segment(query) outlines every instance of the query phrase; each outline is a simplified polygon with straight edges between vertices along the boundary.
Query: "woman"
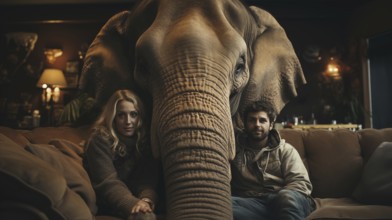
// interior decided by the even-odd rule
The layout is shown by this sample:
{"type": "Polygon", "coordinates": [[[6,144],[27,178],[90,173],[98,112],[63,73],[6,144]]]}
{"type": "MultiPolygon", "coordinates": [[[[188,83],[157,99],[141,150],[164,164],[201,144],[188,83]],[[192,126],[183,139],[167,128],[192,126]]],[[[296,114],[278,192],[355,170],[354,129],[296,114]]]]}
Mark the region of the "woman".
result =
{"type": "Polygon", "coordinates": [[[159,162],[152,159],[151,152],[148,144],[146,132],[146,127],[144,123],[144,111],[142,102],[135,94],[128,90],[118,90],[111,96],[95,124],[94,130],[87,144],[85,164],[89,174],[95,191],[97,196],[98,214],[103,215],[112,215],[128,219],[155,219],[153,212],[156,201],[156,194],[155,190],[158,179],[159,162]]]}

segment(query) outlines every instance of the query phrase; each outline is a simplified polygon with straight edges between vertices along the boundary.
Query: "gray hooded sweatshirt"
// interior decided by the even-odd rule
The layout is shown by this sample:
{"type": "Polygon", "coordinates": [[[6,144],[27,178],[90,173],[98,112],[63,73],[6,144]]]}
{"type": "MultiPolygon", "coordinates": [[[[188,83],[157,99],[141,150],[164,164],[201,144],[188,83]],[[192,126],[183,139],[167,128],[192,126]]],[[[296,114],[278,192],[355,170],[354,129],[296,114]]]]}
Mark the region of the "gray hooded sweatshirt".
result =
{"type": "Polygon", "coordinates": [[[256,197],[261,196],[266,193],[272,193],[277,192],[283,189],[288,189],[297,191],[309,197],[312,190],[312,185],[309,179],[309,175],[297,150],[283,139],[281,139],[279,134],[274,128],[270,132],[267,146],[258,151],[248,146],[247,137],[246,133],[242,132],[237,134],[236,142],[236,155],[231,164],[232,178],[231,187],[232,185],[232,195],[242,197],[256,197]]]}

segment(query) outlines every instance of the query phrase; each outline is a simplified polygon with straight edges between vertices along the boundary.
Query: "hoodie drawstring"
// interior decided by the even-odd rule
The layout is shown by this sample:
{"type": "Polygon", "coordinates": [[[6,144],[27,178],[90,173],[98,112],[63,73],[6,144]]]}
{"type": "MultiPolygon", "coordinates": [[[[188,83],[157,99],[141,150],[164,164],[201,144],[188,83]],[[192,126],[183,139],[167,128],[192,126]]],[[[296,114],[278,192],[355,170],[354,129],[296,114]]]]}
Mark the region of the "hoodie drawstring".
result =
{"type": "Polygon", "coordinates": [[[267,159],[265,167],[263,172],[266,173],[267,168],[268,166],[270,155],[270,151],[268,151],[267,154],[267,159]]]}

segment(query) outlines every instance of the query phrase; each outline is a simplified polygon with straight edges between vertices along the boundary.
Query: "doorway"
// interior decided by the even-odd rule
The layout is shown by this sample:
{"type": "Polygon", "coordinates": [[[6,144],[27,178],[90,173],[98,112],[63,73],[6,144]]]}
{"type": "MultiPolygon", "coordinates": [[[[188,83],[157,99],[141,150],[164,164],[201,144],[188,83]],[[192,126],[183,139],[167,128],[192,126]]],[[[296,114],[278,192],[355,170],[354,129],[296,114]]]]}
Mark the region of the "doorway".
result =
{"type": "Polygon", "coordinates": [[[383,128],[392,127],[392,31],[387,33],[370,38],[369,39],[369,47],[368,54],[370,86],[371,108],[372,127],[378,129],[383,128]]]}

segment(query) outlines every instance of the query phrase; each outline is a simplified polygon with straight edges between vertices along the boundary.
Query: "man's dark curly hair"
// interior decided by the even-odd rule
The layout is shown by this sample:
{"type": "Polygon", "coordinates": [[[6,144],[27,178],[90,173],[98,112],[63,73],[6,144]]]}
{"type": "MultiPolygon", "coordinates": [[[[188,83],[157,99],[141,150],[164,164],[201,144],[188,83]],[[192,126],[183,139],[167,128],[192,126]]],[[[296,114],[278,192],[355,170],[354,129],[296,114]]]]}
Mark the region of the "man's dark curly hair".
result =
{"type": "Polygon", "coordinates": [[[259,101],[251,104],[247,107],[245,109],[243,113],[243,120],[246,125],[246,120],[249,113],[252,112],[257,112],[261,111],[266,112],[270,121],[270,123],[273,123],[275,120],[277,116],[276,112],[272,106],[271,105],[264,102],[259,101]]]}

